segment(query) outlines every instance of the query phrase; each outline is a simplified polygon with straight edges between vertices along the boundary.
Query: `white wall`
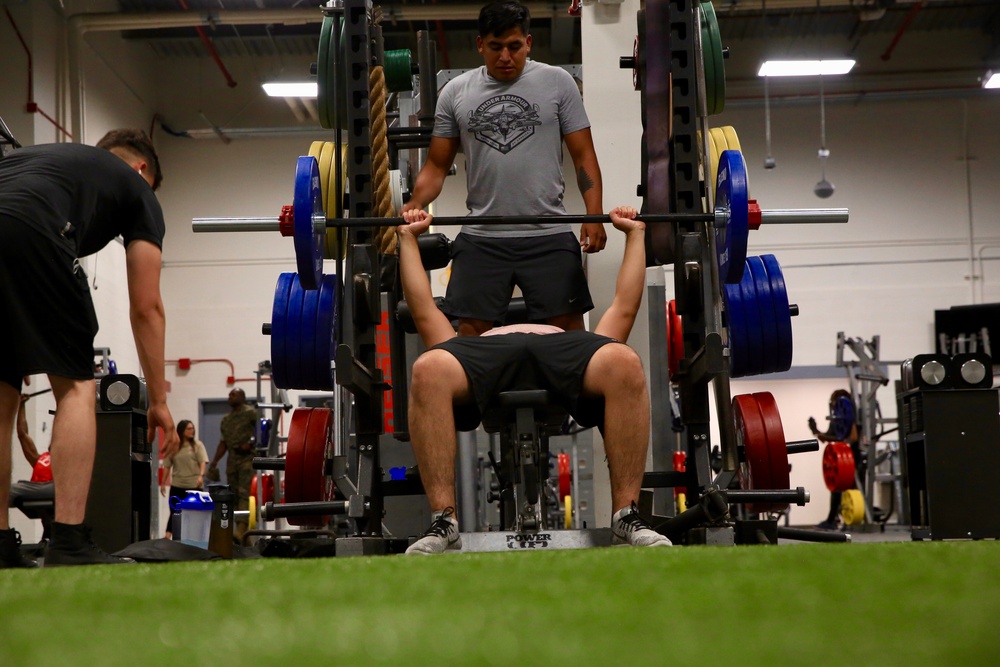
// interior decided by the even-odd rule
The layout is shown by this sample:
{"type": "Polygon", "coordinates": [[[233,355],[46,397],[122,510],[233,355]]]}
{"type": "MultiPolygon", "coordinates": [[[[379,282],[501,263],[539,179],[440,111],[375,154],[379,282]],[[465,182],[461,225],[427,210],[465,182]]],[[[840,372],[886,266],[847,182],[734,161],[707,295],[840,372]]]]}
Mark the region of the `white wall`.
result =
{"type": "MultiPolygon", "coordinates": [[[[989,123],[1000,107],[997,97],[975,97],[966,102],[952,98],[832,103],[827,108],[828,177],[838,188],[831,200],[818,200],[811,191],[819,176],[818,106],[775,103],[772,107],[774,171],[764,171],[763,105],[735,107],[710,122],[736,126],[749,167],[751,192],[765,208],[832,206],[851,208],[849,225],[780,227],[751,233],[750,253],[774,252],[782,263],[792,301],[800,305],[801,315],[794,320],[796,366],[833,365],[837,331],[864,338],[881,333],[884,359],[898,360],[932,349],[933,310],[964,303],[1000,301],[1000,260],[986,262],[986,281],[970,281],[969,196],[971,190],[972,254],[985,245],[1000,244],[1000,197],[991,186],[998,178],[998,136],[989,123]],[[971,179],[966,183],[966,135],[971,179]]],[[[234,362],[237,377],[250,378],[258,362],[269,357],[268,340],[260,334],[260,324],[269,320],[274,283],[279,272],[295,269],[291,241],[274,234],[192,234],[191,217],[276,215],[282,204],[290,203],[295,156],[306,153],[310,140],[332,138],[317,126],[312,133],[289,137],[237,139],[227,145],[217,140],[175,139],[158,130],[155,136],[166,178],[160,196],[169,226],[164,248],[163,293],[168,315],[167,358],[225,358],[234,362]]],[[[154,111],[163,113],[176,129],[205,128],[200,112],[223,127],[301,126],[281,101],[261,99],[253,88],[258,77],[275,69],[274,63],[226,59],[241,85],[230,90],[207,59],[150,60],[141,48],[106,34],[90,34],[83,59],[87,88],[86,140],[93,143],[108,128],[124,124],[148,127],[154,111]]],[[[583,16],[585,96],[604,177],[605,207],[632,202],[639,177],[639,99],[628,71],[618,69],[618,56],[632,53],[637,1],[629,0],[621,6],[589,5],[583,16]]],[[[95,299],[102,325],[97,344],[111,346],[122,372],[138,369],[127,321],[121,247],[113,245],[97,258],[95,299]]],[[[773,380],[734,383],[734,394],[764,386],[778,397],[789,439],[802,436],[807,416],[823,417],[831,381],[773,380]]],[[[205,362],[184,373],[169,369],[171,407],[176,419],[195,418],[198,398],[226,396],[228,365],[205,362]]],[[[28,23],[40,47],[35,54],[36,81],[56,81],[57,54],[45,36],[60,26],[45,2],[11,7],[18,20],[28,23]]],[[[25,144],[56,139],[44,121],[26,115],[17,93],[23,84],[23,71],[6,70],[0,113],[25,144]]],[[[589,273],[598,311],[609,302],[622,245],[612,229],[608,249],[589,260],[589,273]]],[[[815,456],[793,457],[793,484],[809,485],[816,501],[794,513],[797,522],[814,523],[827,512],[815,456]]],[[[462,214],[464,169],[459,163],[459,175],[448,180],[438,213],[462,214]]],[[[21,51],[0,19],[0,60],[17,63],[21,51]]],[[[885,413],[894,413],[890,388],[879,394],[885,413]]],[[[581,210],[574,183],[566,189],[571,210],[581,210]]],[[[632,338],[645,357],[646,334],[639,326],[632,338]]],[[[1000,248],[986,249],[986,257],[1000,257],[1000,248]]],[[[93,278],[94,259],[86,265],[93,278]]]]}

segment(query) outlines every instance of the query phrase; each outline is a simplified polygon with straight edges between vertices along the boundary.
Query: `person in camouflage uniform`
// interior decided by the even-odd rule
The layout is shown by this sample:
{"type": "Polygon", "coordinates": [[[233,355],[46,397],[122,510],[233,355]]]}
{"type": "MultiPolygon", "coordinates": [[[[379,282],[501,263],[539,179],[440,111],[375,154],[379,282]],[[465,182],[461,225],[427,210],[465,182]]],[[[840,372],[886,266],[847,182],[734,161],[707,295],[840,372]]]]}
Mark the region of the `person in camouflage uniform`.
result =
{"type": "MultiPolygon", "coordinates": [[[[235,387],[229,394],[228,402],[232,409],[230,413],[223,417],[220,428],[221,436],[217,450],[208,469],[214,471],[222,457],[228,452],[226,471],[228,484],[237,497],[236,510],[248,510],[251,485],[254,474],[252,463],[255,453],[254,439],[257,419],[257,412],[255,408],[247,404],[244,390],[235,387]]],[[[235,524],[234,536],[235,540],[241,540],[248,527],[247,521],[240,521],[235,524]]]]}

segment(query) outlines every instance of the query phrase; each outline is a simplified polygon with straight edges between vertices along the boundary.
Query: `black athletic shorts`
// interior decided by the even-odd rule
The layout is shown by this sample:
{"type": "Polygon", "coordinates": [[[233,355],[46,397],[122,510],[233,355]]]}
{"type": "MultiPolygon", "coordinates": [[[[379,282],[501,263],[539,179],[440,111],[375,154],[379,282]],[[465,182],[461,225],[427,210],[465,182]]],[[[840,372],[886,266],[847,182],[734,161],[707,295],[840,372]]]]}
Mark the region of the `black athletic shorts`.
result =
{"type": "Polygon", "coordinates": [[[480,424],[481,416],[500,392],[530,389],[545,389],[551,392],[553,400],[569,412],[583,426],[603,426],[604,398],[588,398],[581,395],[586,367],[598,349],[616,340],[585,331],[569,331],[564,333],[544,334],[513,333],[493,336],[456,337],[431,348],[445,350],[454,356],[461,364],[469,381],[475,403],[455,406],[456,429],[460,431],[472,431],[480,424]]]}
{"type": "Polygon", "coordinates": [[[23,376],[44,373],[74,379],[92,379],[94,375],[93,344],[98,325],[86,275],[76,263],[68,241],[66,248],[61,248],[45,235],[19,220],[0,215],[0,311],[3,315],[0,361],[0,380],[20,390],[23,376]]]}
{"type": "Polygon", "coordinates": [[[460,233],[452,244],[452,267],[445,300],[440,309],[450,317],[476,319],[502,325],[515,284],[520,288],[526,304],[528,321],[543,322],[548,318],[577,312],[584,313],[594,308],[583,269],[579,241],[572,232],[543,236],[493,238],[460,233]]]}

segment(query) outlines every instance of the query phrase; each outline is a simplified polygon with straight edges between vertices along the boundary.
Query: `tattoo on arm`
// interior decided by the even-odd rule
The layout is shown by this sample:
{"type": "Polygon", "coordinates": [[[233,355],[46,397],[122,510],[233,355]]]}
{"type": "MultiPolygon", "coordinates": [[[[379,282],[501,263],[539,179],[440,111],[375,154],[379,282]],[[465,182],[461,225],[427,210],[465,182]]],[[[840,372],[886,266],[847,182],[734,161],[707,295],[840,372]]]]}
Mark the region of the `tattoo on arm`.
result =
{"type": "Polygon", "coordinates": [[[594,181],[582,166],[577,170],[577,178],[578,184],[581,194],[583,194],[594,187],[594,181]]]}

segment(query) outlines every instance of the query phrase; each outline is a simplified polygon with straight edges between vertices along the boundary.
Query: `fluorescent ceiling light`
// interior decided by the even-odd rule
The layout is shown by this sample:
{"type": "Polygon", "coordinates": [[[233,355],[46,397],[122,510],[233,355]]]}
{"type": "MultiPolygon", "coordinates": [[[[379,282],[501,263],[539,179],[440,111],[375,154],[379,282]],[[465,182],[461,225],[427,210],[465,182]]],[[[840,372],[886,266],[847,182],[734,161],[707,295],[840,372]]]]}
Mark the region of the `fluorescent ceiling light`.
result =
{"type": "Polygon", "coordinates": [[[757,75],[764,77],[773,76],[805,76],[828,75],[840,75],[848,73],[856,64],[856,60],[790,60],[786,61],[772,60],[763,63],[757,75]]]}
{"type": "Polygon", "coordinates": [[[318,94],[318,86],[316,82],[288,82],[286,83],[265,83],[262,87],[269,96],[279,97],[316,98],[318,94]]]}
{"type": "Polygon", "coordinates": [[[996,88],[1000,88],[1000,72],[995,73],[989,72],[984,79],[983,87],[989,89],[996,88]]]}

